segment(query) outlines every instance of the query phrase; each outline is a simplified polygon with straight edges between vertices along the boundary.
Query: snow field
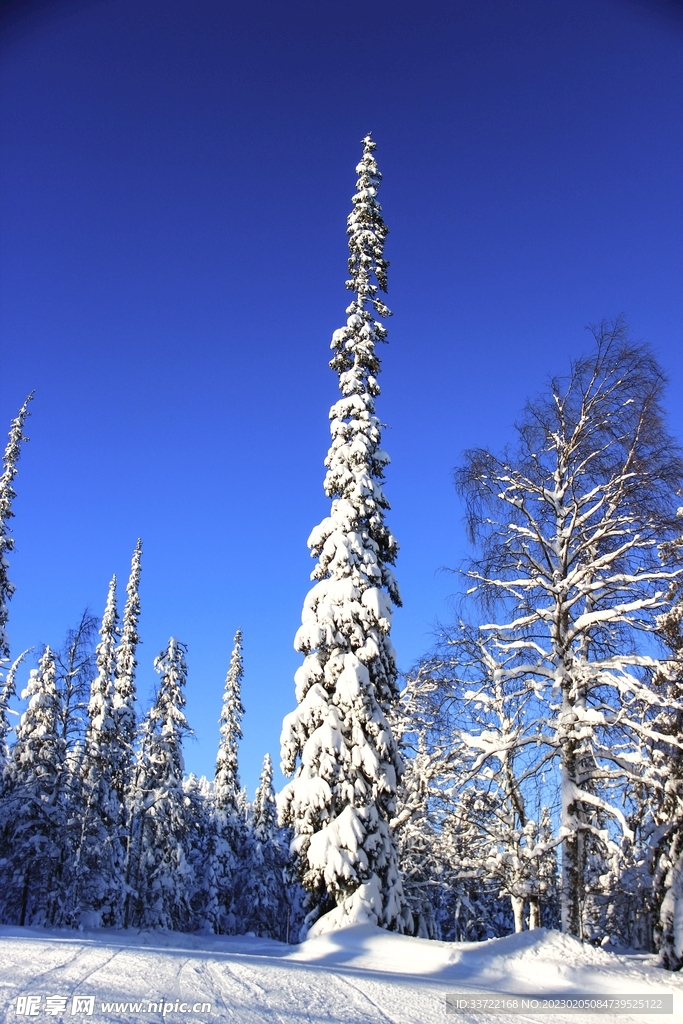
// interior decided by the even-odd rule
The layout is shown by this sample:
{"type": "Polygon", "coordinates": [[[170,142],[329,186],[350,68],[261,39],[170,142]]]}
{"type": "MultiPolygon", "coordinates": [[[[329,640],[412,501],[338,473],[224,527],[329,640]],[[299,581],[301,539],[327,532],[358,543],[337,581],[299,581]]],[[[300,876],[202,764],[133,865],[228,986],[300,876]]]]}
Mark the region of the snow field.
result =
{"type": "Polygon", "coordinates": [[[232,938],[161,932],[94,931],[81,933],[0,926],[0,1022],[18,1022],[29,1018],[16,1012],[18,996],[41,996],[35,1019],[122,1023],[137,1021],[237,1022],[247,1024],[426,1024],[455,1021],[465,1024],[518,1024],[530,1020],[547,1020],[559,1024],[593,1021],[651,1024],[683,1019],[683,977],[657,968],[655,957],[641,954],[617,954],[585,945],[559,933],[540,930],[481,943],[444,943],[403,937],[366,925],[330,932],[296,947],[248,936],[232,938]],[[604,995],[674,993],[674,1015],[608,1015],[560,1014],[544,1017],[518,1012],[493,1015],[481,1013],[447,1014],[445,996],[455,991],[525,995],[594,993],[604,995]],[[95,996],[93,1014],[71,1012],[73,996],[95,996]],[[46,998],[67,997],[66,1012],[46,1013],[46,998]],[[210,1003],[210,1013],[191,1010],[197,1004],[210,1003]]]}

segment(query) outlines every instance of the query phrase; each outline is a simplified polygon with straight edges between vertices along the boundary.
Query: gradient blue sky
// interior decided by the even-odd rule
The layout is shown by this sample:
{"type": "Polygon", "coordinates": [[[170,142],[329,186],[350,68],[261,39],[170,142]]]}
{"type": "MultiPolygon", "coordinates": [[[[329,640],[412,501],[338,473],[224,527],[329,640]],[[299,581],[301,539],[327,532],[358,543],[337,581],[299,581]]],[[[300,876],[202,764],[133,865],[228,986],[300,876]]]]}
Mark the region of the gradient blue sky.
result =
{"type": "Polygon", "coordinates": [[[29,389],[37,391],[17,483],[10,634],[14,653],[31,644],[57,644],[87,604],[100,615],[112,572],[124,583],[137,536],[144,540],[140,686],[144,706],[155,679],[150,662],[172,633],[189,645],[188,716],[197,736],[185,749],[188,770],[213,772],[222,687],[234,632],[241,625],[245,650],[243,780],[253,792],[264,751],[277,755],[281,718],[294,704],[292,676],[300,660],[291,647],[311,571],[305,540],[328,507],[321,485],[336,378],[327,367],[330,334],[345,319],[346,227],[362,135],[372,129],[384,178],[381,200],[390,230],[390,343],[385,350],[379,413],[388,425],[390,523],[402,547],[396,571],[405,598],[393,630],[400,666],[406,669],[429,646],[436,618],[446,619],[458,579],[446,572],[467,554],[451,473],[465,447],[504,445],[524,398],[589,345],[584,325],[625,312],[635,337],[650,341],[671,379],[670,407],[672,429],[683,437],[683,200],[683,20],[679,4],[616,0],[447,0],[443,2],[279,0],[62,0],[5,5],[0,25],[1,423],[3,433],[29,389]]]}

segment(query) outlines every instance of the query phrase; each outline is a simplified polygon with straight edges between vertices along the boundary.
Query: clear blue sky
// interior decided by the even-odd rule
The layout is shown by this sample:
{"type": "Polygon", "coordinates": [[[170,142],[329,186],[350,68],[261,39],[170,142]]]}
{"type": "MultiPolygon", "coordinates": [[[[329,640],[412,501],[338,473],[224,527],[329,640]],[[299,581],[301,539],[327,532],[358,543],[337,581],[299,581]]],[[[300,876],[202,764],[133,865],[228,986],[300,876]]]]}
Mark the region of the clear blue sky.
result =
{"type": "Polygon", "coordinates": [[[400,666],[406,669],[429,645],[436,618],[447,619],[457,578],[439,568],[458,566],[467,552],[451,473],[465,447],[504,445],[525,398],[589,344],[583,325],[625,312],[635,336],[651,342],[671,379],[671,426],[683,437],[683,117],[683,17],[679,4],[612,0],[383,0],[377,2],[281,0],[62,0],[4,5],[0,36],[0,330],[0,426],[3,433],[29,389],[37,391],[17,483],[10,635],[14,653],[31,644],[59,644],[86,604],[100,615],[113,571],[124,585],[136,537],[144,538],[140,692],[145,705],[155,679],[150,662],[172,633],[189,645],[188,716],[197,736],[186,748],[187,768],[212,773],[222,688],[235,628],[243,628],[245,653],[243,779],[253,793],[263,753],[277,755],[281,718],[294,704],[292,677],[300,659],[291,648],[311,570],[305,539],[328,508],[321,486],[336,379],[327,366],[331,333],[345,319],[346,225],[362,135],[373,131],[384,182],[381,199],[389,229],[391,340],[385,350],[379,413],[387,424],[389,522],[402,546],[396,572],[405,598],[393,630],[400,666]]]}

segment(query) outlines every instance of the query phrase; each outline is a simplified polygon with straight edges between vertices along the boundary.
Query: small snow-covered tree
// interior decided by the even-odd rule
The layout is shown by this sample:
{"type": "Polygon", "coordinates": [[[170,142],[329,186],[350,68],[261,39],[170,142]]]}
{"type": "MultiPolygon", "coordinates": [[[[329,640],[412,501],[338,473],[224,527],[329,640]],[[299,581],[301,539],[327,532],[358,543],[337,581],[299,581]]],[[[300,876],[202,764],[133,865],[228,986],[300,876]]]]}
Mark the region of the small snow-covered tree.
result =
{"type": "Polygon", "coordinates": [[[16,692],[16,672],[29,651],[21,654],[0,679],[0,801],[2,799],[7,780],[7,774],[10,761],[9,733],[11,729],[9,716],[11,712],[10,703],[16,692]]]}
{"type": "Polygon", "coordinates": [[[521,714],[525,702],[512,686],[506,693],[496,679],[488,693],[495,671],[471,631],[462,629],[452,633],[432,656],[424,659],[409,676],[401,699],[403,742],[406,765],[394,827],[399,840],[400,866],[417,936],[471,941],[504,934],[513,927],[523,929],[525,904],[529,903],[531,927],[536,926],[539,885],[529,884],[540,872],[534,856],[537,828],[529,818],[520,753],[524,750],[521,714]]]}
{"type": "Polygon", "coordinates": [[[8,440],[3,459],[3,471],[0,477],[0,669],[9,660],[10,652],[9,638],[6,629],[9,611],[8,604],[14,592],[15,588],[8,575],[9,565],[6,554],[14,549],[14,540],[10,532],[9,520],[13,517],[12,503],[16,495],[13,486],[14,479],[18,471],[17,465],[21,452],[21,446],[27,439],[24,433],[24,425],[29,413],[29,404],[33,397],[33,392],[27,398],[15,419],[11,422],[8,440]]]}
{"type": "Polygon", "coordinates": [[[381,447],[381,424],[375,412],[380,364],[376,346],[386,340],[387,330],[377,318],[390,314],[377,292],[387,290],[387,265],[383,252],[387,230],[377,198],[381,177],[374,156],[375,144],[369,135],[364,139],[352,214],[348,218],[350,290],[354,293],[345,326],[333,333],[331,366],[338,374],[342,397],[330,410],[332,442],[326,461],[325,493],[332,499],[331,512],[313,531],[308,542],[312,557],[318,560],[311,578],[316,581],[306,598],[294,646],[306,657],[296,676],[297,709],[284,719],[281,741],[283,770],[294,777],[281,794],[282,821],[294,831],[293,848],[298,858],[301,880],[309,895],[309,923],[316,922],[310,934],[362,921],[402,930],[404,904],[395,845],[389,823],[394,813],[401,758],[387,718],[398,695],[395,655],[389,638],[393,606],[401,603],[392,569],[398,546],[384,520],[389,504],[381,486],[388,457],[381,447]]]}
{"type": "Polygon", "coordinates": [[[438,840],[438,825],[434,808],[438,798],[434,784],[435,761],[427,747],[425,735],[421,733],[417,737],[416,747],[411,756],[406,756],[405,744],[403,748],[405,768],[398,794],[397,813],[391,824],[397,843],[406,904],[411,912],[414,935],[423,938],[437,938],[435,911],[438,902],[439,868],[435,854],[438,840]]]}
{"type": "Polygon", "coordinates": [[[60,729],[67,746],[67,752],[71,761],[77,762],[79,771],[84,738],[88,722],[87,711],[92,682],[97,673],[96,644],[100,621],[86,608],[75,627],[68,629],[63,645],[55,654],[58,687],[60,695],[61,718],[60,729]]]}
{"type": "Polygon", "coordinates": [[[621,841],[634,841],[629,819],[633,793],[640,784],[654,793],[666,785],[662,771],[642,756],[646,747],[662,738],[654,721],[656,708],[672,708],[672,699],[649,684],[658,664],[653,647],[656,613],[662,608],[674,571],[660,565],[657,546],[671,537],[674,529],[673,499],[683,475],[679,448],[666,430],[662,408],[663,374],[646,346],[630,343],[623,322],[597,328],[593,353],[574,362],[567,378],[554,378],[546,392],[529,404],[517,429],[517,445],[498,456],[484,449],[469,451],[456,480],[467,502],[470,532],[480,549],[467,574],[492,616],[481,628],[505,678],[531,688],[544,709],[537,743],[558,766],[561,805],[563,930],[584,936],[584,900],[590,867],[602,859],[604,869],[619,855],[621,841]]]}
{"type": "Polygon", "coordinates": [[[184,712],[187,671],[184,646],[172,637],[167,648],[155,660],[155,669],[161,675],[156,699],[143,725],[137,788],[134,797],[133,870],[130,883],[135,893],[127,922],[143,927],[158,927],[183,930],[192,918],[190,901],[194,885],[190,860],[192,824],[183,783],[182,740],[190,731],[184,712]]]}
{"type": "Polygon", "coordinates": [[[244,886],[238,904],[240,921],[243,929],[255,932],[258,936],[285,940],[288,910],[284,871],[287,857],[282,842],[282,830],[278,827],[276,802],[273,784],[273,768],[270,755],[266,753],[251,812],[244,861],[244,886]]]}
{"type": "Polygon", "coordinates": [[[221,915],[218,899],[218,872],[216,834],[216,823],[213,805],[212,784],[203,776],[198,779],[193,773],[183,783],[186,796],[188,816],[191,827],[188,858],[191,874],[188,896],[191,913],[190,926],[192,930],[214,933],[219,930],[221,915]]]}
{"type": "Polygon", "coordinates": [[[524,672],[518,671],[524,660],[513,646],[504,653],[486,634],[463,624],[441,636],[438,654],[421,666],[434,679],[441,702],[448,704],[453,746],[441,769],[447,779],[451,762],[456,771],[452,778],[460,786],[470,784],[484,793],[472,804],[486,810],[486,815],[480,819],[488,847],[487,872],[498,881],[501,893],[509,897],[516,932],[541,925],[541,906],[549,895],[543,879],[546,860],[554,861],[556,840],[540,842],[540,824],[533,815],[542,808],[544,771],[554,752],[542,744],[553,736],[544,735],[544,709],[524,672]]]}
{"type": "Polygon", "coordinates": [[[3,920],[18,924],[52,922],[58,914],[58,903],[62,893],[62,877],[66,859],[67,813],[64,789],[65,743],[59,730],[60,712],[54,655],[47,647],[37,669],[32,670],[23,698],[29,701],[17,728],[1,810],[0,829],[0,902],[3,920]]]}

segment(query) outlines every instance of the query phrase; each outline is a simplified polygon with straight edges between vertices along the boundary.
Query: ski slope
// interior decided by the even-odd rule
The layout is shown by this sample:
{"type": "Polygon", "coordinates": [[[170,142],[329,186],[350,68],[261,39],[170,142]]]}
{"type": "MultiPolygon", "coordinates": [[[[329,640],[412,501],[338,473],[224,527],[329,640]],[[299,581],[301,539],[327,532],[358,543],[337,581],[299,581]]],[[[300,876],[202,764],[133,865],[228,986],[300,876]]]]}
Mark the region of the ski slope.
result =
{"type": "Polygon", "coordinates": [[[428,1024],[451,1021],[514,1024],[530,1020],[564,1021],[679,1022],[683,1013],[683,978],[657,968],[655,957],[639,954],[617,954],[590,947],[559,933],[541,930],[482,943],[441,943],[393,935],[366,925],[330,933],[295,947],[247,936],[233,938],[165,933],[137,933],[109,931],[63,932],[0,926],[0,1021],[49,1020],[131,1022],[147,1021],[236,1022],[250,1024],[428,1024]],[[445,995],[455,993],[649,995],[672,991],[674,1014],[641,1014],[597,1015],[582,1013],[543,1015],[520,1011],[491,1014],[474,1011],[448,1014],[445,995]]]}

